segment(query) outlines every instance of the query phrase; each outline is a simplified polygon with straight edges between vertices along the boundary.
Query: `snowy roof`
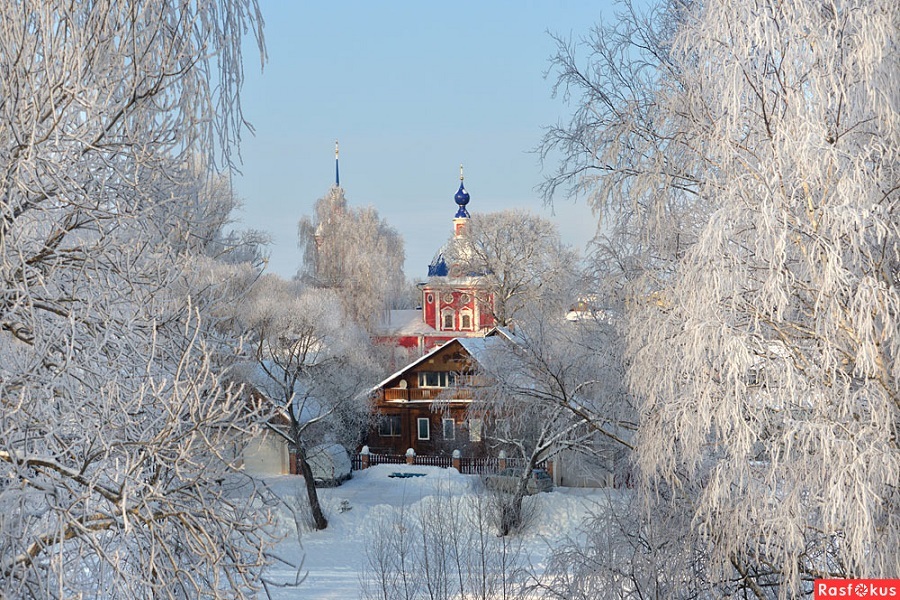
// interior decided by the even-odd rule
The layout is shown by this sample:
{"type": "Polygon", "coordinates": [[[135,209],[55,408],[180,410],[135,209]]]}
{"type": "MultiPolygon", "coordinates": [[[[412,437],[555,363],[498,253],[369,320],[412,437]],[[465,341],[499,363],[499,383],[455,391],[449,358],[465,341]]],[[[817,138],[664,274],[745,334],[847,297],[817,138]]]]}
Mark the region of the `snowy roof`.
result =
{"type": "Polygon", "coordinates": [[[485,334],[485,337],[501,336],[502,337],[517,344],[521,345],[521,339],[511,330],[507,327],[503,326],[495,326],[485,334]]]}
{"type": "Polygon", "coordinates": [[[375,391],[385,386],[387,383],[430,358],[450,344],[460,341],[458,337],[434,348],[426,354],[392,374],[371,388],[370,393],[375,391]]]}
{"type": "Polygon", "coordinates": [[[433,349],[428,353],[403,367],[386,378],[370,389],[370,393],[374,392],[382,388],[390,382],[431,358],[452,344],[457,344],[463,348],[476,362],[483,363],[485,354],[490,349],[500,342],[501,338],[497,337],[465,337],[461,338],[455,338],[433,349]]]}
{"type": "Polygon", "coordinates": [[[414,335],[436,333],[435,329],[423,321],[422,312],[420,309],[405,309],[403,310],[393,310],[389,311],[386,322],[382,322],[379,327],[379,333],[383,335],[387,334],[396,335],[414,335]]]}
{"type": "Polygon", "coordinates": [[[485,354],[501,342],[501,338],[495,337],[479,337],[477,338],[458,338],[456,339],[460,344],[475,361],[481,363],[485,363],[485,354]]]}

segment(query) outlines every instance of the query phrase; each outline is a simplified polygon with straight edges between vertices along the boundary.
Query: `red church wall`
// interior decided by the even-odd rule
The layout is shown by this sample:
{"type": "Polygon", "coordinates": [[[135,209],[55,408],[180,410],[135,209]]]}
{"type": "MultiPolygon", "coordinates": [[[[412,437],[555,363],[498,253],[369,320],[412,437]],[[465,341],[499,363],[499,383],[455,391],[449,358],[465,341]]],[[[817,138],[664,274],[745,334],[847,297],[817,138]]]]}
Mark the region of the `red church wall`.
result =
{"type": "Polygon", "coordinates": [[[434,300],[435,298],[435,292],[430,289],[425,289],[423,292],[423,307],[425,323],[434,328],[437,328],[435,304],[434,300]]]}
{"type": "Polygon", "coordinates": [[[425,351],[426,353],[436,347],[442,345],[451,340],[456,338],[453,336],[430,336],[425,338],[424,342],[425,346],[425,351]]]}
{"type": "Polygon", "coordinates": [[[400,336],[397,340],[398,345],[405,348],[417,348],[419,344],[419,340],[418,336],[400,336]]]}

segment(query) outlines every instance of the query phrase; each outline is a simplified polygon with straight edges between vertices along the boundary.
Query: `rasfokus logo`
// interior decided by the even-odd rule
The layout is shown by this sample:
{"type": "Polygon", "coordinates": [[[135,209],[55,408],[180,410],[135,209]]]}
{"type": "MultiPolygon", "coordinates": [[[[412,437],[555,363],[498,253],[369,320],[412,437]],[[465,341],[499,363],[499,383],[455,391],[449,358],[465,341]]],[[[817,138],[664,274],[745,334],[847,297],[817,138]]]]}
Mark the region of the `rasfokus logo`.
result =
{"type": "Polygon", "coordinates": [[[819,579],[814,581],[814,600],[822,600],[835,598],[847,600],[867,600],[890,599],[900,599],[900,579],[819,579]]]}

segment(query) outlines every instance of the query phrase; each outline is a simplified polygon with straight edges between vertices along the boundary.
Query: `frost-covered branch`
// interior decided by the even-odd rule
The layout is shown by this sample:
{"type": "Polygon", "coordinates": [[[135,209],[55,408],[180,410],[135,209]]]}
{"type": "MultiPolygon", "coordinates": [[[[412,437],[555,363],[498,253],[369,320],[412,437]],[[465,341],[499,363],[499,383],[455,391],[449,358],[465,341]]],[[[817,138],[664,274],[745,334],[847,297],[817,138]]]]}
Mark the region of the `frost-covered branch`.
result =
{"type": "Polygon", "coordinates": [[[223,381],[238,341],[221,329],[223,308],[241,296],[240,288],[255,276],[252,265],[216,261],[208,250],[221,247],[221,232],[235,201],[212,165],[219,160],[229,166],[242,123],[238,94],[242,78],[242,37],[252,31],[261,42],[261,19],[253,0],[205,0],[189,3],[154,0],[138,4],[24,1],[0,6],[0,300],[0,557],[0,595],[12,597],[163,597],[208,595],[238,597],[255,592],[269,539],[266,514],[246,511],[254,492],[240,500],[233,458],[241,436],[254,429],[257,417],[223,381]]]}
{"type": "Polygon", "coordinates": [[[264,408],[265,426],[289,442],[304,479],[317,530],[327,527],[327,520],[320,506],[311,470],[306,458],[310,450],[326,442],[355,446],[358,436],[370,419],[368,399],[362,394],[372,382],[374,366],[368,356],[369,341],[363,330],[349,323],[334,291],[308,287],[301,282],[287,282],[271,275],[262,277],[255,285],[247,303],[239,311],[239,329],[252,340],[252,355],[241,376],[252,385],[264,408]]]}
{"type": "Polygon", "coordinates": [[[896,553],[882,550],[898,546],[897,480],[900,476],[898,397],[900,220],[897,215],[898,79],[897,13],[887,3],[838,5],[809,2],[745,4],[726,0],[700,3],[663,3],[642,13],[628,3],[618,23],[598,26],[581,45],[562,44],[554,61],[558,90],[576,102],[570,123],[548,130],[542,151],[561,150],[566,158],[544,189],[550,195],[563,184],[586,196],[604,220],[595,269],[618,295],[628,331],[627,383],[641,411],[636,448],[646,493],[668,497],[690,516],[695,543],[722,572],[721,590],[737,584],[759,597],[790,597],[807,591],[812,573],[837,573],[846,577],[893,573],[900,567],[896,553]],[[575,58],[582,50],[589,56],[584,67],[575,58]]]}

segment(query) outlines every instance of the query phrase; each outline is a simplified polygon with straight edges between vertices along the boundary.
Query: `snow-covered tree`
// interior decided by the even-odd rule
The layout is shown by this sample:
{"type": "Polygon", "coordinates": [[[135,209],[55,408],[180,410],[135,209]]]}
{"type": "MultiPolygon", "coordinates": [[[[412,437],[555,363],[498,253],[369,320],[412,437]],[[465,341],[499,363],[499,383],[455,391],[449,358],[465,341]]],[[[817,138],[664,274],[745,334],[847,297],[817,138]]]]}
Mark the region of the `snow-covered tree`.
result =
{"type": "Polygon", "coordinates": [[[395,300],[402,300],[407,294],[407,287],[403,273],[404,252],[402,236],[380,217],[374,207],[352,207],[348,205],[343,188],[333,185],[327,194],[316,202],[313,217],[304,216],[300,221],[298,228],[299,244],[304,253],[304,262],[297,275],[300,280],[317,287],[335,290],[347,314],[356,322],[370,330],[382,322],[385,311],[393,307],[395,300]]]}
{"type": "Polygon", "coordinates": [[[200,181],[195,192],[182,194],[175,210],[170,210],[164,228],[172,242],[184,251],[205,255],[221,263],[232,265],[245,264],[257,271],[262,271],[268,258],[264,248],[272,241],[269,234],[263,231],[248,229],[243,230],[235,229],[234,214],[243,206],[233,187],[230,175],[217,174],[200,181]],[[192,211],[199,215],[200,219],[185,220],[179,213],[185,212],[185,206],[190,206],[192,211]]]}
{"type": "Polygon", "coordinates": [[[423,498],[413,497],[413,503],[400,506],[394,512],[371,515],[364,547],[365,560],[360,578],[360,598],[367,600],[394,600],[476,598],[480,600],[506,600],[532,598],[525,591],[527,553],[521,538],[495,535],[495,499],[489,494],[457,494],[448,479],[444,478],[436,485],[432,495],[423,498]]]}
{"type": "Polygon", "coordinates": [[[241,83],[241,38],[247,29],[262,25],[254,2],[228,0],[66,3],[25,1],[0,4],[0,381],[0,595],[7,597],[240,597],[257,589],[267,544],[266,511],[250,510],[252,499],[234,497],[230,450],[240,431],[254,426],[253,410],[220,380],[225,347],[212,336],[215,309],[227,295],[222,282],[203,280],[208,263],[199,248],[177,233],[214,229],[205,201],[183,201],[203,198],[214,144],[227,162],[242,121],[236,97],[241,83]]]}
{"type": "Polygon", "coordinates": [[[452,269],[462,274],[474,274],[480,277],[480,288],[484,296],[482,303],[483,310],[491,311],[498,324],[507,325],[523,307],[539,298],[543,290],[568,288],[577,271],[578,261],[574,252],[562,243],[557,229],[550,221],[524,210],[517,209],[472,216],[466,223],[461,235],[451,241],[446,250],[445,259],[452,269]]]}
{"type": "Polygon", "coordinates": [[[757,597],[795,595],[813,576],[887,576],[900,570],[900,490],[900,395],[900,230],[898,161],[900,113],[899,11],[889,2],[717,2],[662,4],[643,16],[628,4],[619,25],[597,28],[588,43],[591,62],[580,70],[572,45],[562,44],[557,59],[560,91],[581,95],[571,124],[549,130],[544,149],[560,148],[566,157],[559,174],[548,182],[547,192],[568,182],[587,193],[606,220],[607,258],[627,267],[620,271],[630,309],[629,383],[644,402],[637,454],[648,484],[682,497],[689,492],[693,522],[723,578],[736,577],[757,597]]]}
{"type": "Polygon", "coordinates": [[[540,462],[565,454],[579,454],[593,459],[604,469],[612,468],[624,474],[630,469],[630,457],[638,416],[624,385],[624,366],[621,362],[623,339],[614,322],[604,316],[582,314],[580,320],[566,320],[565,312],[567,293],[544,294],[541,302],[533,302],[520,310],[514,335],[509,339],[500,334],[487,338],[487,349],[479,359],[483,381],[475,389],[474,413],[492,415],[492,422],[485,435],[493,447],[503,450],[524,467],[517,491],[507,504],[501,531],[504,536],[519,527],[522,501],[531,470],[540,462]]]}
{"type": "Polygon", "coordinates": [[[325,442],[336,443],[353,448],[369,423],[371,413],[368,400],[364,393],[375,381],[375,367],[370,358],[370,343],[363,329],[348,321],[335,291],[309,287],[299,282],[287,282],[273,275],[266,275],[258,282],[241,310],[242,329],[247,333],[255,367],[245,377],[260,391],[267,425],[272,432],[283,437],[297,457],[297,464],[304,479],[315,527],[321,529],[327,528],[327,520],[319,503],[312,471],[307,460],[310,449],[325,442]]]}

